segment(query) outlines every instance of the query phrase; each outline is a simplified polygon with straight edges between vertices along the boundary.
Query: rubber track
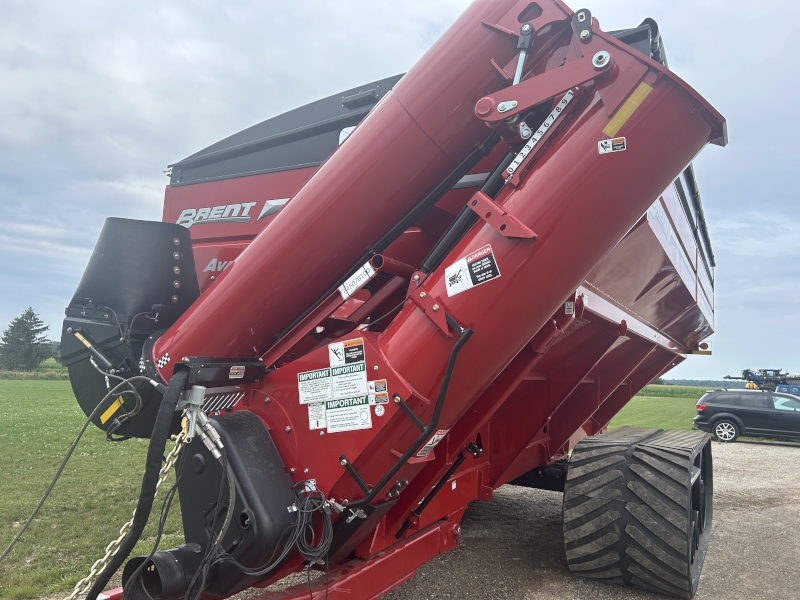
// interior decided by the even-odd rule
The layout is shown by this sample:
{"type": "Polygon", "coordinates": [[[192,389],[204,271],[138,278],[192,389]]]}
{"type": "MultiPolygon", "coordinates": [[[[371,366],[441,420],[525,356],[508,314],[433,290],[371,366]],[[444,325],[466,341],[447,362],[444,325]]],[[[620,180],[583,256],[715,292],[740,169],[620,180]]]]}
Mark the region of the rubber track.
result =
{"type": "Polygon", "coordinates": [[[708,437],[700,432],[676,432],[639,428],[621,428],[610,433],[585,439],[578,444],[572,454],[565,487],[563,521],[565,547],[568,566],[574,574],[595,579],[628,584],[660,593],[685,598],[692,597],[692,570],[690,566],[689,472],[692,458],[708,437]]]}

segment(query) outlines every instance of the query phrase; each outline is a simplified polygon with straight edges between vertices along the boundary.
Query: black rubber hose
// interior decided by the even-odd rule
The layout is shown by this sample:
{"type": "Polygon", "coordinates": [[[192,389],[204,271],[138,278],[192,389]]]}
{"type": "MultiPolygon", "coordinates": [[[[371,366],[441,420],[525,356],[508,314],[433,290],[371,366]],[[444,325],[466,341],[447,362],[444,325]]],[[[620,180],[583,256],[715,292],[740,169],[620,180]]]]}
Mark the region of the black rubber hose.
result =
{"type": "Polygon", "coordinates": [[[123,539],[118,550],[100,574],[86,597],[86,600],[96,600],[98,595],[103,592],[110,579],[128,557],[140,537],[149,518],[155,496],[156,486],[164,457],[165,449],[178,400],[188,379],[189,369],[184,369],[175,373],[169,383],[160,406],[150,439],[139,499],[131,529],[123,539]]]}

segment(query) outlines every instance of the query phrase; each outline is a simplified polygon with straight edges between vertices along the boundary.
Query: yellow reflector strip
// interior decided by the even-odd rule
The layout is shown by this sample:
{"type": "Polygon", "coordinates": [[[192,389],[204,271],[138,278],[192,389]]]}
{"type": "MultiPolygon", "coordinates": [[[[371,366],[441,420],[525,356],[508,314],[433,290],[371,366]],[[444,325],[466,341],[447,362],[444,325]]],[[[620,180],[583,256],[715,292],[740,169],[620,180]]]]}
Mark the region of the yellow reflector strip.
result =
{"type": "Polygon", "coordinates": [[[101,424],[105,424],[117,411],[121,407],[123,403],[122,396],[119,396],[106,410],[100,417],[101,424]]]}
{"type": "Polygon", "coordinates": [[[603,133],[610,137],[615,137],[618,132],[654,88],[644,83],[640,83],[638,87],[633,92],[618,110],[614,116],[603,130],[603,133]]]}

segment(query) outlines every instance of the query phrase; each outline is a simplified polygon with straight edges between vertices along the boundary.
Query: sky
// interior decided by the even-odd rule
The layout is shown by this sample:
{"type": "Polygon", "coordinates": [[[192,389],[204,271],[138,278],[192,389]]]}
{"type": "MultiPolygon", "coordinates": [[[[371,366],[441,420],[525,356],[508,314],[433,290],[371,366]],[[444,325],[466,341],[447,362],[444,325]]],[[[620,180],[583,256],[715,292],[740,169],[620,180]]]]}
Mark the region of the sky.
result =
{"type": "MultiPolygon", "coordinates": [[[[405,72],[469,4],[467,0],[238,1],[190,0],[149,2],[4,0],[0,25],[0,228],[0,330],[31,305],[58,338],[64,310],[82,274],[106,216],[160,220],[167,165],[250,125],[311,101],[383,77],[405,72]]],[[[800,354],[794,349],[800,336],[800,204],[796,201],[800,92],[794,30],[800,18],[800,3],[769,0],[585,0],[605,31],[633,27],[649,16],[659,22],[671,69],[691,84],[727,118],[730,143],[725,149],[709,145],[694,162],[716,258],[716,324],[711,357],[691,357],[666,377],[714,379],[749,368],[781,368],[800,372],[800,354]]]]}

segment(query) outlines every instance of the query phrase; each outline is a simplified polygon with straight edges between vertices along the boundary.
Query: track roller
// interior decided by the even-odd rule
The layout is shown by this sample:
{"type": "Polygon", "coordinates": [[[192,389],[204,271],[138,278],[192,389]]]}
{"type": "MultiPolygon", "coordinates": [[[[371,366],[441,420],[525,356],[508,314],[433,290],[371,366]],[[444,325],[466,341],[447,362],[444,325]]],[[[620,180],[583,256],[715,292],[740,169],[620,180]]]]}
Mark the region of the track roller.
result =
{"type": "Polygon", "coordinates": [[[563,507],[564,544],[569,568],[574,575],[639,587],[658,593],[690,599],[695,593],[710,538],[713,509],[713,479],[710,437],[702,432],[676,431],[624,427],[608,433],[586,438],[578,443],[572,453],[565,484],[563,507]]]}

